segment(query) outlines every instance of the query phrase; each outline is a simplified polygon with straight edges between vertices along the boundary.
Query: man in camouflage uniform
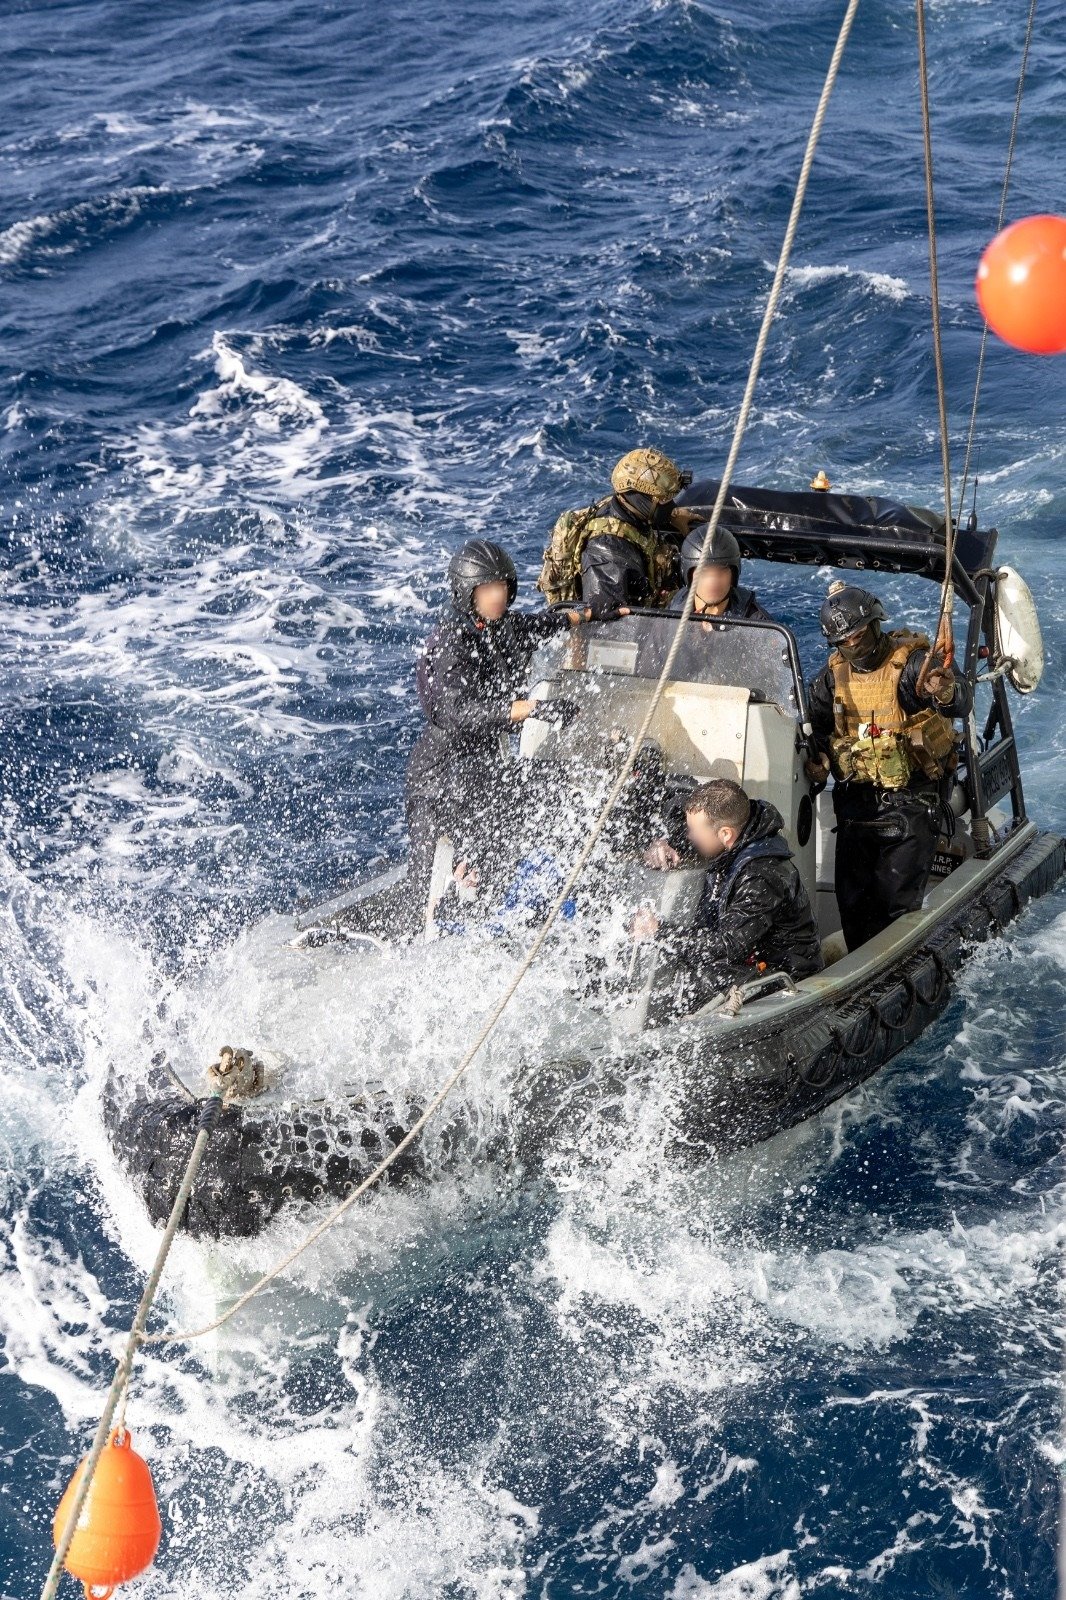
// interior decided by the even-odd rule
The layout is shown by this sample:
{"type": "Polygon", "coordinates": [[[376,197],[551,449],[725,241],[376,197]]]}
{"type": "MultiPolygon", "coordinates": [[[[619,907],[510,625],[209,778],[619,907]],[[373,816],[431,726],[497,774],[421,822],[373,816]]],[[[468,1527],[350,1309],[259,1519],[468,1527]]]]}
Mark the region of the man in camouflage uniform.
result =
{"type": "Polygon", "coordinates": [[[834,777],[833,799],[837,825],[835,888],[847,949],[854,950],[898,917],[921,906],[957,765],[953,719],[968,716],[972,700],[966,679],[937,660],[922,674],[931,646],[926,636],[903,629],[881,632],[885,612],[879,598],[858,587],[837,582],[820,610],[820,625],[832,651],[826,669],[809,684],[810,717],[821,755],[807,764],[808,777],[819,783],[834,777]]]}
{"type": "Polygon", "coordinates": [[[675,497],[692,479],[658,450],[643,448],[631,451],[617,463],[611,477],[612,495],[581,511],[564,511],[553,528],[538,585],[549,603],[582,601],[596,619],[617,613],[620,607],[666,605],[680,583],[679,553],[681,540],[699,518],[697,513],[674,506],[675,497]]]}

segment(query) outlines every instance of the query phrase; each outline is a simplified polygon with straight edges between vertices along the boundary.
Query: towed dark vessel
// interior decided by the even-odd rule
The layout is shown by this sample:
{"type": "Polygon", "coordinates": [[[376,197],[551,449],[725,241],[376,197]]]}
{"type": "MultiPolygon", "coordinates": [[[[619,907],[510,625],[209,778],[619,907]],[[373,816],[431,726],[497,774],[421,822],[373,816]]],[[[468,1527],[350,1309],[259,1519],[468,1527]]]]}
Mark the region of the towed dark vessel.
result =
{"type": "MultiPolygon", "coordinates": [[[[762,974],[682,1017],[676,1003],[676,969],[656,944],[634,947],[602,1018],[614,1041],[607,1068],[594,1072],[587,1053],[525,1063],[520,1104],[500,1145],[510,1160],[529,1165],[608,1111],[614,1082],[633,1090],[666,1057],[674,1074],[673,1143],[677,1159],[697,1161],[759,1142],[821,1111],[911,1044],[947,1006],[955,976],[975,945],[999,933],[1033,899],[1050,891],[1066,869],[1066,844],[1027,816],[1007,688],[1028,694],[1039,682],[1043,656],[1035,607],[1020,575],[995,561],[997,532],[959,527],[953,542],[953,589],[968,618],[958,666],[972,684],[975,710],[958,732],[956,772],[944,805],[944,830],[923,904],[850,953],[844,948],[834,892],[834,831],[830,793],[815,793],[804,771],[812,734],[795,635],[778,622],[691,618],[650,729],[670,786],[728,776],[781,811],[790,848],[816,911],[827,966],[797,984],[779,972],[762,974]]],[[[184,1221],[192,1235],[254,1234],[287,1202],[347,1195],[397,1143],[422,1109],[360,1084],[332,1099],[295,1103],[255,1098],[258,1069],[252,1053],[230,1050],[212,1071],[227,1095],[184,1221]]],[[[533,667],[534,695],[574,700],[582,713],[565,730],[530,718],[523,728],[519,760],[550,764],[558,781],[587,774],[621,736],[637,734],[655,690],[679,619],[660,611],[638,611],[611,623],[590,623],[542,647],[533,667]]],[[[870,574],[913,574],[942,585],[948,553],[943,518],[884,499],[819,492],[794,493],[733,487],[721,519],[750,560],[870,574]]],[[[161,1057],[132,1093],[114,1076],[105,1097],[105,1117],[114,1147],[156,1221],[168,1215],[205,1101],[179,1083],[161,1057]]],[[[311,958],[319,939],[411,936],[410,891],[401,865],[334,897],[298,919],[311,958]]],[[[608,881],[612,904],[651,906],[675,926],[695,917],[704,870],[699,865],[652,873],[634,856],[614,861],[608,881]]],[[[450,841],[441,838],[420,938],[442,937],[440,910],[454,865],[450,841]]],[[[389,1170],[390,1181],[404,1181],[425,1171],[417,1142],[389,1170]]],[[[687,490],[685,502],[709,510],[718,485],[705,482],[687,490]]]]}

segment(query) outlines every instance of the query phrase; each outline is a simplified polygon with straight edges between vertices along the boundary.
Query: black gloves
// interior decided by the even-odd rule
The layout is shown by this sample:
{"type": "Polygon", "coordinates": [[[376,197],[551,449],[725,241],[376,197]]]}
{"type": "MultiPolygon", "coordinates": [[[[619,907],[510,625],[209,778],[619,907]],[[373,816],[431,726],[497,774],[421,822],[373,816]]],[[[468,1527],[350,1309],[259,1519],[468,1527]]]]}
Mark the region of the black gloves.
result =
{"type": "Polygon", "coordinates": [[[580,713],[581,708],[576,701],[562,696],[536,702],[532,715],[535,719],[549,724],[561,730],[567,728],[580,713]]]}

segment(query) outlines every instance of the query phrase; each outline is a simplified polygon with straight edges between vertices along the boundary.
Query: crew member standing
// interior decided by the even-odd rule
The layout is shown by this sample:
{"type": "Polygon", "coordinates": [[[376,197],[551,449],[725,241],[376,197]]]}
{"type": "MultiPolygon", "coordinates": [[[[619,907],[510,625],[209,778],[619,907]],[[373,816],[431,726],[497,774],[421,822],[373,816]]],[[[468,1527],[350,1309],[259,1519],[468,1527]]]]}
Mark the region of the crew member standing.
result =
{"type": "Polygon", "coordinates": [[[679,557],[680,542],[701,514],[674,505],[675,498],[691,481],[691,473],[682,472],[661,451],[641,448],[629,452],[616,464],[611,477],[612,495],[581,511],[564,511],[553,526],[538,585],[550,604],[580,600],[599,619],[631,606],[665,607],[680,582],[679,557]]]}
{"type": "Polygon", "coordinates": [[[414,746],[406,776],[406,809],[410,840],[408,875],[412,929],[422,923],[438,835],[448,833],[469,868],[490,877],[507,869],[517,801],[518,767],[507,752],[507,733],[535,713],[541,720],[565,722],[575,709],[568,700],[534,701],[523,688],[536,644],[554,633],[585,620],[587,612],[577,608],[528,615],[511,611],[517,592],[517,573],[510,555],[494,542],[473,538],[453,556],[448,571],[450,602],[441,621],[428,640],[418,670],[418,693],[428,723],[414,746]]]}
{"type": "Polygon", "coordinates": [[[702,554],[707,527],[697,527],[686,536],[680,552],[681,587],[673,597],[668,608],[671,612],[682,612],[690,586],[694,590],[693,616],[709,618],[728,616],[768,622],[773,620],[759,603],[754,591],[740,585],[742,556],[737,540],[727,529],[717,528],[707,554],[702,554]]]}
{"type": "Polygon", "coordinates": [[[856,586],[834,583],[820,613],[821,629],[832,649],[826,669],[809,686],[810,717],[821,755],[806,768],[812,780],[824,782],[831,771],[837,830],[835,887],[847,949],[854,950],[898,917],[921,906],[957,765],[953,719],[968,715],[972,702],[966,679],[937,660],[919,682],[931,646],[926,636],[904,629],[881,631],[886,614],[878,597],[856,586]]]}

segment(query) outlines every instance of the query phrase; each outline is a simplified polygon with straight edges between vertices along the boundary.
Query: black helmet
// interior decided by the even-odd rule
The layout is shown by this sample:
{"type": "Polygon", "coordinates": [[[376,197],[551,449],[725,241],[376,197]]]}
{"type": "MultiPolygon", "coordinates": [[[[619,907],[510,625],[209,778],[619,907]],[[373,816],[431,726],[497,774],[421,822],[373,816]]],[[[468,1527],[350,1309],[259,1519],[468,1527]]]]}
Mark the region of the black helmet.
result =
{"type": "Polygon", "coordinates": [[[879,623],[885,621],[885,612],[881,601],[869,591],[841,582],[832,585],[820,611],[820,626],[824,636],[831,645],[838,646],[846,637],[871,623],[879,623]]]}
{"type": "Polygon", "coordinates": [[[728,566],[732,569],[734,588],[739,582],[742,556],[738,542],[728,530],[717,527],[707,556],[700,558],[706,533],[706,526],[693,529],[686,537],[681,547],[680,560],[683,585],[690,585],[694,574],[700,567],[714,565],[728,566]]]}
{"type": "Polygon", "coordinates": [[[448,576],[452,601],[457,611],[465,617],[472,613],[474,589],[483,583],[506,582],[508,591],[508,605],[513,604],[517,594],[517,573],[512,559],[500,545],[484,539],[474,539],[466,542],[455,554],[449,563],[448,576]]]}

